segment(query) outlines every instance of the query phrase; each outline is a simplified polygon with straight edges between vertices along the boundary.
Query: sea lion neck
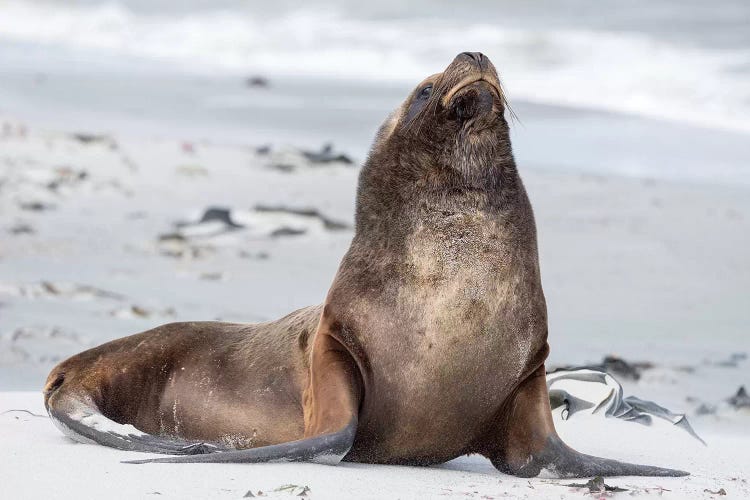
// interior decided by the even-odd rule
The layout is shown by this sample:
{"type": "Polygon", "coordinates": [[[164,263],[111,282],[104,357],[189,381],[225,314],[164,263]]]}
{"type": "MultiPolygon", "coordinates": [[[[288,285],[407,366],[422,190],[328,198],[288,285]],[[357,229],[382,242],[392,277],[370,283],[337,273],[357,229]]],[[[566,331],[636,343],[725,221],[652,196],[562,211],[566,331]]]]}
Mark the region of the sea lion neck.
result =
{"type": "Polygon", "coordinates": [[[431,142],[428,138],[407,142],[397,137],[376,145],[360,173],[357,195],[356,236],[381,240],[385,238],[403,237],[428,213],[437,211],[454,212],[481,210],[495,212],[512,210],[520,184],[506,125],[492,135],[477,142],[455,138],[448,144],[431,142]]]}

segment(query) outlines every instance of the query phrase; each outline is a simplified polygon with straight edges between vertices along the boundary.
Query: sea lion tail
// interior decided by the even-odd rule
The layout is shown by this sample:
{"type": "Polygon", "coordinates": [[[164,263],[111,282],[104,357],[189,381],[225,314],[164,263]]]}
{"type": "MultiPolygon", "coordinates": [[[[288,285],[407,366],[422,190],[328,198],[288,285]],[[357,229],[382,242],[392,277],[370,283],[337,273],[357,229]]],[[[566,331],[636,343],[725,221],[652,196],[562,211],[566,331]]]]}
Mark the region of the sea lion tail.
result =
{"type": "Polygon", "coordinates": [[[65,372],[52,372],[44,388],[44,398],[45,406],[52,422],[69,438],[82,443],[96,443],[122,450],[179,455],[188,455],[212,453],[227,449],[220,445],[211,443],[197,442],[151,435],[143,432],[131,425],[117,423],[103,415],[91,397],[83,394],[76,394],[65,385],[65,372]]]}
{"type": "Polygon", "coordinates": [[[546,445],[543,450],[534,455],[530,463],[511,473],[523,477],[547,476],[558,478],[607,476],[642,476],[675,477],[687,476],[690,472],[653,466],[635,464],[597,457],[581,453],[569,447],[557,436],[548,436],[546,445]]]}
{"type": "Polygon", "coordinates": [[[124,461],[122,463],[133,464],[156,463],[251,463],[274,462],[310,462],[334,465],[340,462],[350,449],[354,441],[357,425],[357,419],[356,414],[343,429],[335,432],[285,443],[241,450],[233,450],[203,455],[186,456],[124,461]]]}

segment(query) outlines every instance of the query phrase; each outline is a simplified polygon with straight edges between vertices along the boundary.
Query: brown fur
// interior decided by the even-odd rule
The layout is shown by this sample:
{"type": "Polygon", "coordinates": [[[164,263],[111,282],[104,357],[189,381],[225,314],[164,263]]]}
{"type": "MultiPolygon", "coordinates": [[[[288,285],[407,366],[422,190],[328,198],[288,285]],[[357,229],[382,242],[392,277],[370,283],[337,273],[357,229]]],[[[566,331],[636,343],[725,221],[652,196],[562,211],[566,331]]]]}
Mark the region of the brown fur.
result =
{"type": "Polygon", "coordinates": [[[146,433],[215,442],[241,448],[277,443],[301,438],[304,432],[302,392],[308,384],[307,342],[317,327],[322,307],[316,306],[299,310],[275,322],[253,325],[206,322],[172,323],[146,332],[110,342],[72,357],[53,369],[44,388],[47,406],[53,407],[71,397],[78,399],[90,397],[105,416],[119,423],[129,423],[146,433]],[[64,380],[60,386],[52,390],[61,376],[64,380]]]}
{"type": "Polygon", "coordinates": [[[487,426],[522,380],[541,366],[546,354],[546,308],[540,283],[533,214],[512,158],[501,90],[491,64],[481,70],[461,56],[443,73],[429,78],[414,91],[431,82],[434,90],[422,113],[406,121],[414,95],[399,109],[400,123],[386,135],[382,132],[360,176],[354,241],[343,260],[327,300],[327,314],[336,319],[345,333],[340,341],[353,353],[361,353],[365,387],[356,442],[347,459],[371,462],[406,463],[438,463],[476,450],[487,426]],[[443,104],[468,92],[490,92],[493,111],[464,121],[453,118],[455,111],[443,104]],[[486,75],[487,81],[475,82],[486,75]]]}
{"type": "Polygon", "coordinates": [[[91,394],[104,415],[118,422],[129,423],[148,433],[228,443],[241,448],[282,442],[317,434],[346,422],[346,415],[331,415],[331,408],[319,408],[315,392],[339,392],[321,399],[356,398],[343,407],[359,407],[359,429],[350,460],[396,463],[438,463],[475,450],[489,423],[524,378],[541,366],[546,352],[546,311],[539,278],[532,211],[514,165],[503,110],[504,101],[494,69],[460,57],[444,72],[426,79],[384,125],[360,176],[355,237],[332,285],[314,340],[307,339],[312,325],[320,316],[320,308],[309,308],[269,324],[177,323],[100,346],[61,363],[49,377],[65,373],[64,390],[51,394],[49,404],[69,390],[91,394]],[[489,91],[493,95],[492,112],[465,121],[456,120],[447,101],[463,94],[489,91]],[[420,89],[431,83],[434,89],[421,112],[406,121],[407,112],[420,89]],[[328,366],[342,362],[350,380],[356,370],[358,382],[335,382],[341,371],[328,366]],[[311,357],[320,350],[323,368],[316,374],[311,357]],[[341,360],[343,351],[355,361],[353,367],[341,360]]]}

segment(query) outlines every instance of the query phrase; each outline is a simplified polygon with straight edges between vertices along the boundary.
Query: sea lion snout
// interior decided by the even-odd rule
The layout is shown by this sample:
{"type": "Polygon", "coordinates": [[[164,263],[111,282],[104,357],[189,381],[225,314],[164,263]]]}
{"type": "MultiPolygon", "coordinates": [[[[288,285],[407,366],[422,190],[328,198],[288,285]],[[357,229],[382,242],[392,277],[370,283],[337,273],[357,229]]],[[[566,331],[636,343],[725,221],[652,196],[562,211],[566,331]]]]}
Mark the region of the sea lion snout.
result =
{"type": "Polygon", "coordinates": [[[480,69],[487,66],[488,59],[480,52],[462,52],[456,57],[459,58],[470,59],[480,67],[480,69]]]}
{"type": "Polygon", "coordinates": [[[494,66],[486,55],[479,52],[463,52],[458,54],[444,72],[443,76],[447,89],[442,98],[442,103],[446,108],[455,110],[459,117],[469,116],[473,116],[479,111],[488,112],[492,110],[493,106],[487,106],[495,100],[502,103],[502,93],[498,75],[494,66]]]}

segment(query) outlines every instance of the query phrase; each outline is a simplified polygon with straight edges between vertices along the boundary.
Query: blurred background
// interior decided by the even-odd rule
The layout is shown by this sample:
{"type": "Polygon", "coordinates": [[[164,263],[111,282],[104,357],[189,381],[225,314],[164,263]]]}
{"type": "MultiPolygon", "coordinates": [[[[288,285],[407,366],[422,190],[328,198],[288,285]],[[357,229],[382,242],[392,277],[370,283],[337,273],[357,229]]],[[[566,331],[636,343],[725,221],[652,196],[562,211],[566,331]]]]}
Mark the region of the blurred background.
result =
{"type": "Polygon", "coordinates": [[[542,273],[550,314],[551,366],[601,362],[607,354],[650,365],[637,378],[641,393],[685,411],[720,410],[750,377],[747,360],[750,295],[750,7],[748,1],[636,0],[343,2],[335,1],[168,0],[72,1],[0,0],[0,390],[38,390],[52,365],[71,354],[105,341],[176,320],[266,321],[323,299],[351,236],[356,178],[377,127],[421,79],[445,68],[461,50],[482,51],[495,63],[518,119],[511,126],[515,155],[538,218],[542,273]]]}
{"type": "Polygon", "coordinates": [[[518,137],[520,158],[554,168],[576,164],[579,169],[685,180],[722,180],[748,185],[747,172],[734,161],[748,151],[723,135],[654,126],[649,141],[642,141],[637,117],[667,120],[714,131],[750,133],[750,6],[742,0],[708,3],[700,1],[648,0],[477,1],[459,5],[449,1],[379,2],[312,1],[306,2],[237,0],[77,1],[4,0],[0,5],[0,33],[2,37],[2,100],[4,109],[58,127],[85,127],[179,137],[192,136],[233,142],[290,140],[312,144],[333,139],[360,157],[366,152],[374,127],[415,82],[444,68],[454,55],[467,47],[481,49],[495,61],[507,90],[520,112],[522,123],[554,110],[592,110],[622,113],[614,123],[600,128],[602,114],[584,116],[600,135],[574,134],[566,118],[545,119],[544,134],[566,134],[564,144],[585,155],[574,159],[558,148],[540,147],[548,139],[535,130],[533,148],[525,134],[518,137]],[[687,136],[715,159],[710,168],[681,142],[687,136]],[[268,79],[269,92],[249,92],[245,82],[255,77],[259,87],[268,79]],[[611,157],[605,166],[598,159],[606,152],[611,157]],[[637,151],[643,142],[653,151],[637,151]]]}

